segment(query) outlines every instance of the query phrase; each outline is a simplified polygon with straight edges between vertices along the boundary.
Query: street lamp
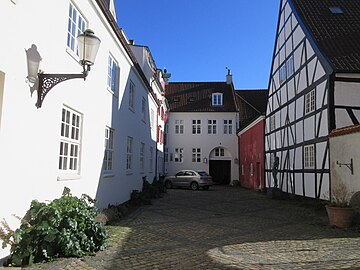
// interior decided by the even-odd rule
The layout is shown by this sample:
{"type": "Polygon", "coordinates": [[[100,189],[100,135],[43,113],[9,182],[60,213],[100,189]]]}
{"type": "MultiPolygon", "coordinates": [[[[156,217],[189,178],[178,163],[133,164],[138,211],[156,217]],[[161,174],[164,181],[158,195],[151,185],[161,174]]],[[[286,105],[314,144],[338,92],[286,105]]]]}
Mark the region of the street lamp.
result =
{"type": "MultiPolygon", "coordinates": [[[[34,64],[28,65],[29,69],[29,78],[32,78],[32,80],[37,77],[39,78],[38,95],[37,103],[36,104],[37,108],[40,108],[47,93],[56,85],[61,82],[72,79],[78,78],[82,78],[85,80],[87,76],[91,66],[94,64],[97,53],[101,42],[99,38],[95,36],[93,31],[88,29],[84,31],[84,33],[80,34],[77,38],[79,58],[79,63],[83,68],[83,72],[80,74],[47,74],[38,71],[39,65],[34,64]]],[[[40,63],[41,57],[36,58],[40,63]]]]}

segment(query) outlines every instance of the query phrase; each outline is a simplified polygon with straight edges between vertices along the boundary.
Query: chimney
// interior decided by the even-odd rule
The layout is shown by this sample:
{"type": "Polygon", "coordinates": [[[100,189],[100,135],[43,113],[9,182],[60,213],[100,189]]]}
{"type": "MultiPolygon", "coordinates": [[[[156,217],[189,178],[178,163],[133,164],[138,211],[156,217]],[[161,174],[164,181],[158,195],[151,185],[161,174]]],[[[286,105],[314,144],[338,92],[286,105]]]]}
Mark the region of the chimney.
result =
{"type": "Polygon", "coordinates": [[[232,77],[230,69],[226,67],[227,71],[228,69],[228,74],[226,76],[226,84],[232,84],[232,77]]]}

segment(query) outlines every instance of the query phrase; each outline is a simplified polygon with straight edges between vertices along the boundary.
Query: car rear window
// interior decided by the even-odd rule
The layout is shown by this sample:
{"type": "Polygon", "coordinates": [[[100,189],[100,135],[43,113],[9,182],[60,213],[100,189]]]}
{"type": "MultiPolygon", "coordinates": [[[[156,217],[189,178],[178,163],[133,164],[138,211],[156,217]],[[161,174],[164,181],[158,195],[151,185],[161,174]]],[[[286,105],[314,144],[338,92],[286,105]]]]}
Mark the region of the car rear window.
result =
{"type": "Polygon", "coordinates": [[[204,171],[198,171],[199,175],[202,176],[210,176],[204,171]]]}

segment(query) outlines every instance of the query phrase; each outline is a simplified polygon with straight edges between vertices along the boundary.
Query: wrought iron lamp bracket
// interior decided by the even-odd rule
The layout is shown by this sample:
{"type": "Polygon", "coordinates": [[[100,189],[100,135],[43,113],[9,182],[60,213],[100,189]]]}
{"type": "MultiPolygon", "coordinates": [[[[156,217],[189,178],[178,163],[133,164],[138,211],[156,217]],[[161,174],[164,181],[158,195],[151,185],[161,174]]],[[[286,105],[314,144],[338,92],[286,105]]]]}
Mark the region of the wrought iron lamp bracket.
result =
{"type": "Polygon", "coordinates": [[[90,66],[86,66],[86,68],[84,64],[84,68],[83,73],[79,74],[51,74],[39,73],[38,76],[39,80],[38,95],[36,106],[37,108],[41,108],[43,102],[47,94],[53,87],[62,82],[67,80],[81,78],[85,80],[90,70],[90,66]]]}
{"type": "Polygon", "coordinates": [[[350,162],[351,163],[341,163],[338,161],[336,161],[336,164],[340,167],[343,165],[347,167],[351,172],[352,176],[354,173],[353,159],[351,157],[350,162]]]}

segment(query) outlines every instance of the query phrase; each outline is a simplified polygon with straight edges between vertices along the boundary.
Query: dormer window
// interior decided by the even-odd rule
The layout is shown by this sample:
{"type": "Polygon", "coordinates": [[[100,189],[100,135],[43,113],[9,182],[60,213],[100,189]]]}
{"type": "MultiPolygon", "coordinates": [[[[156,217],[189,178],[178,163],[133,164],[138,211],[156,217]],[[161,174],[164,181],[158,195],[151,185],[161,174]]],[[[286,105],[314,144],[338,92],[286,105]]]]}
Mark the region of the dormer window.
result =
{"type": "Polygon", "coordinates": [[[330,13],[337,14],[343,14],[343,10],[341,8],[337,6],[332,6],[334,7],[329,7],[329,10],[332,12],[330,13]]]}
{"type": "Polygon", "coordinates": [[[221,93],[213,93],[212,96],[212,105],[215,106],[223,106],[223,94],[221,93]]]}

